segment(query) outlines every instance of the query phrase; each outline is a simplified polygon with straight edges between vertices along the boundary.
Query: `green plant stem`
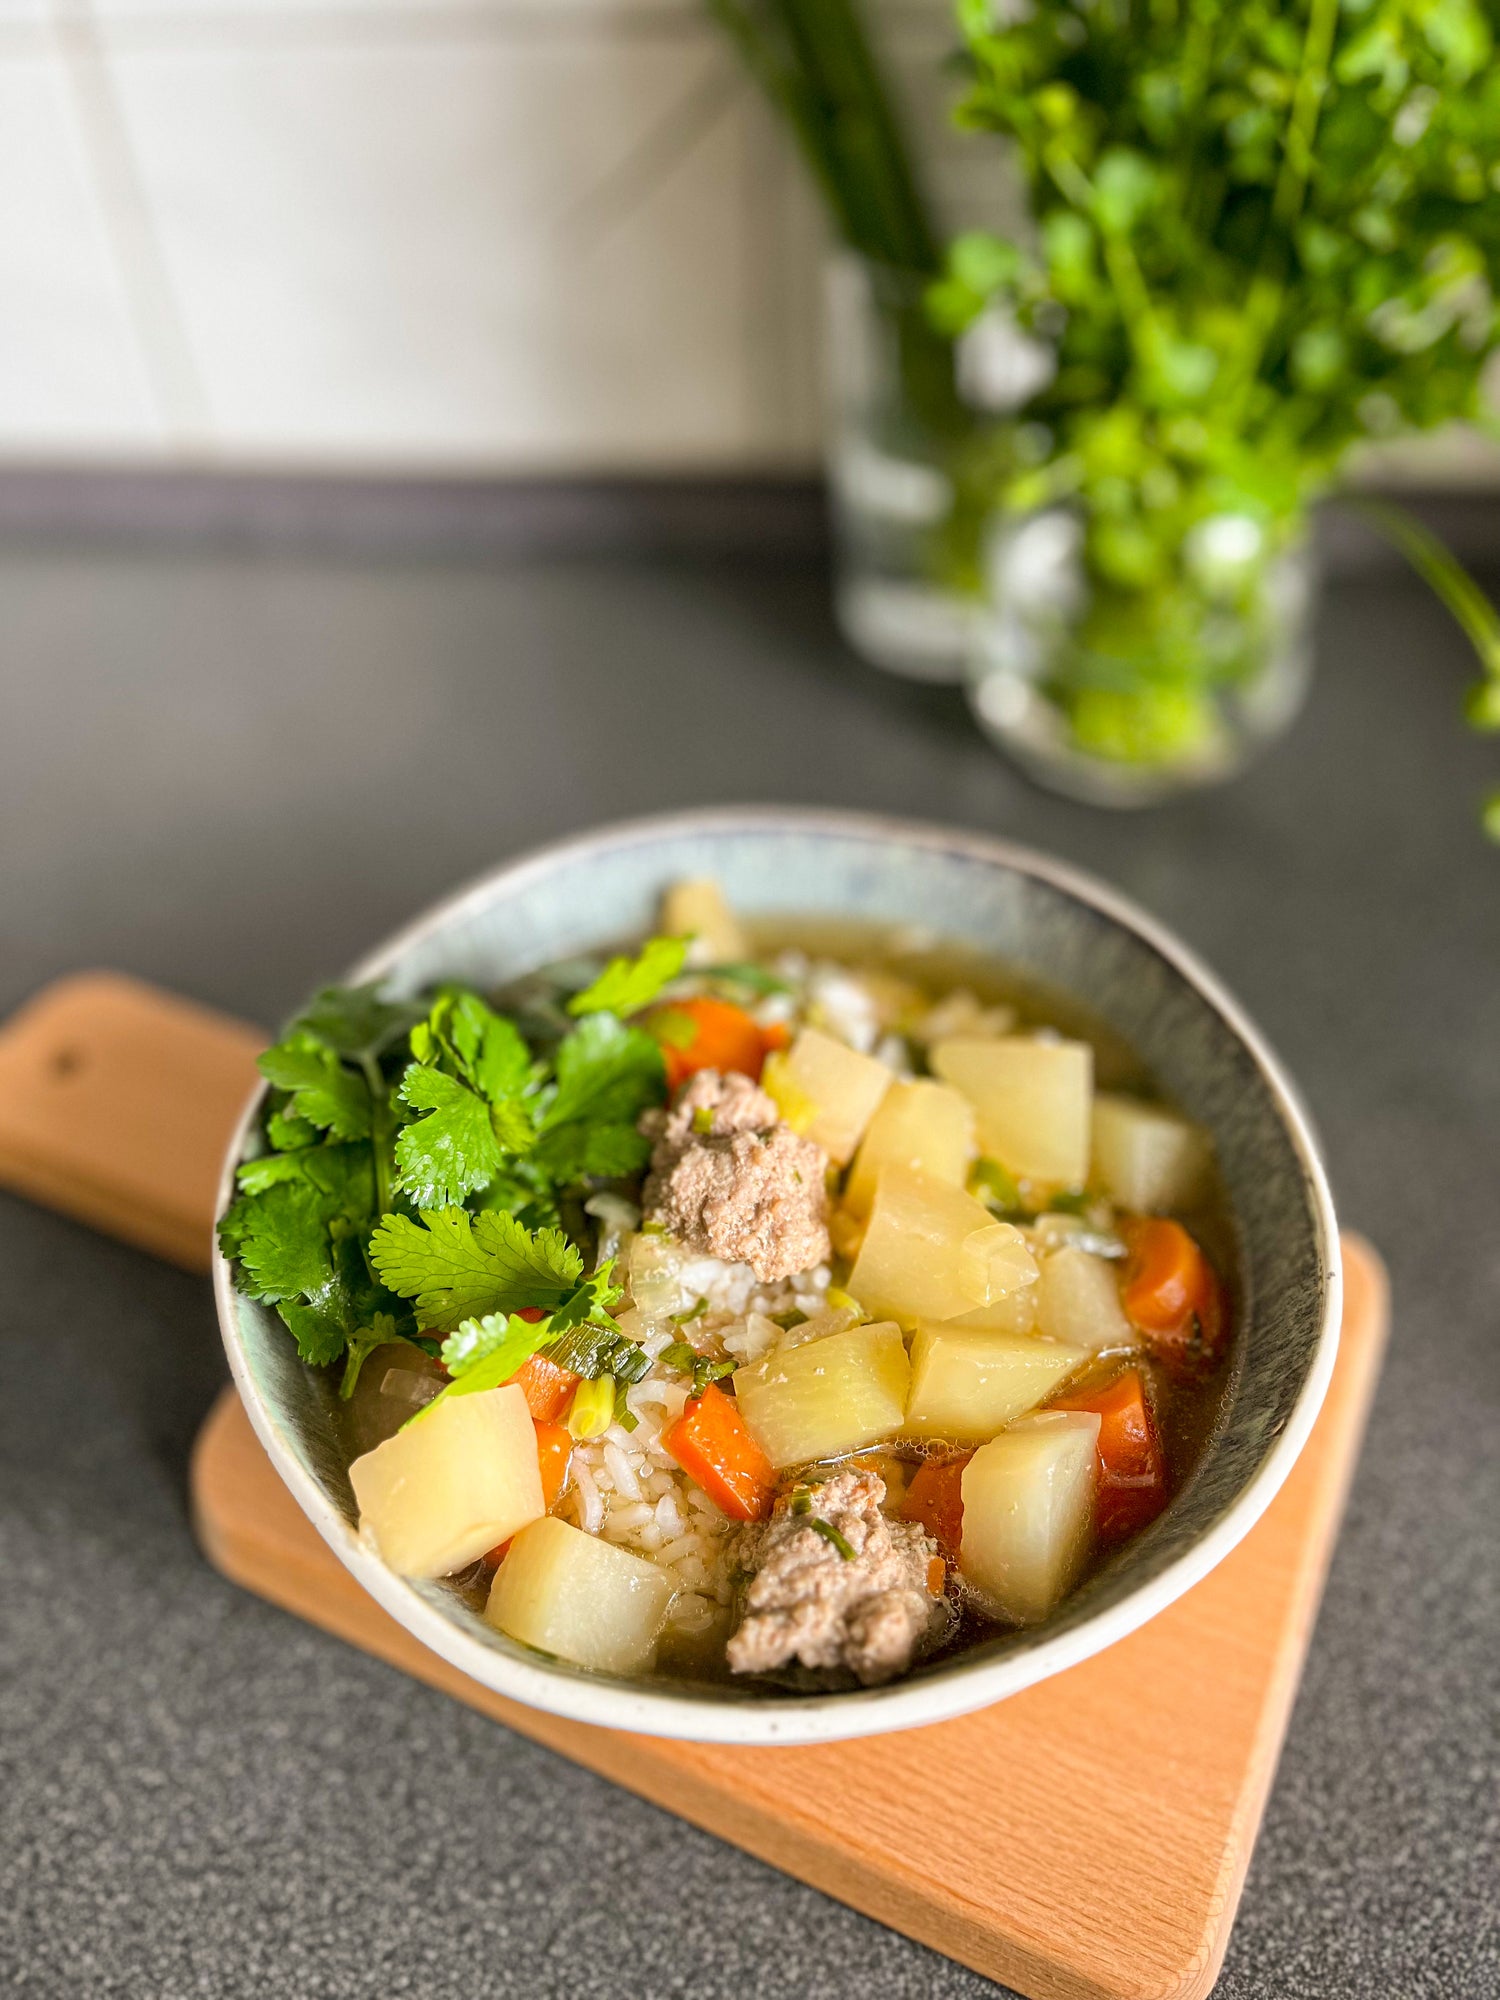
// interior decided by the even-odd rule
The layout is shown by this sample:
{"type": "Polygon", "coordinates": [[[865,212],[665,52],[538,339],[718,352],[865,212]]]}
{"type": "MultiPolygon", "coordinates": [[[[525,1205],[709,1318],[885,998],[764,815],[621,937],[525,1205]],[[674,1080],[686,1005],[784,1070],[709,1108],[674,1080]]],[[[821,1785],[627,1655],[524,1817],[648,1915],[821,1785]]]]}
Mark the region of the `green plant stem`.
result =
{"type": "Polygon", "coordinates": [[[1412,516],[1387,501],[1353,497],[1349,503],[1398,549],[1441,601],[1469,639],[1488,679],[1500,683],[1500,616],[1486,594],[1442,543],[1412,516]]]}
{"type": "Polygon", "coordinates": [[[848,245],[869,259],[923,275],[936,275],[940,264],[939,244],[888,91],[861,24],[854,0],[706,0],[709,9],[735,42],[750,69],[789,122],[848,245]]]}
{"type": "Polygon", "coordinates": [[[1329,81],[1329,65],[1339,17],[1340,0],[1313,0],[1279,168],[1273,192],[1269,230],[1250,287],[1245,307],[1246,349],[1239,373],[1239,389],[1243,397],[1255,380],[1282,301],[1284,278],[1282,243],[1300,218],[1315,158],[1314,143],[1323,100],[1329,81]]]}

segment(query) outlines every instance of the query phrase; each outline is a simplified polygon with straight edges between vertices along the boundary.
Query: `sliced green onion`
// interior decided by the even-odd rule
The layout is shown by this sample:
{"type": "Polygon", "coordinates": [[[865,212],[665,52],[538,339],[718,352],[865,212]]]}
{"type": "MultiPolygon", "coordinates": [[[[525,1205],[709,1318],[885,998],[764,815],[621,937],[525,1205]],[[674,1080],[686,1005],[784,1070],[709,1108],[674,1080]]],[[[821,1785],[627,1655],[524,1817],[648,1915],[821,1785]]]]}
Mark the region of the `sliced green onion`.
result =
{"type": "Polygon", "coordinates": [[[812,1530],[833,1546],[844,1561],[856,1560],[856,1552],[848,1541],[833,1524],[821,1518],[814,1518],[808,1524],[812,1530]]]}
{"type": "Polygon", "coordinates": [[[583,1441],[603,1435],[613,1421],[618,1387],[613,1376],[582,1380],[576,1389],[565,1420],[567,1429],[574,1438],[583,1441]]]}
{"type": "Polygon", "coordinates": [[[707,1312],[710,1306],[707,1297],[700,1297],[691,1309],[670,1315],[671,1323],[680,1326],[689,1324],[707,1312]]]}

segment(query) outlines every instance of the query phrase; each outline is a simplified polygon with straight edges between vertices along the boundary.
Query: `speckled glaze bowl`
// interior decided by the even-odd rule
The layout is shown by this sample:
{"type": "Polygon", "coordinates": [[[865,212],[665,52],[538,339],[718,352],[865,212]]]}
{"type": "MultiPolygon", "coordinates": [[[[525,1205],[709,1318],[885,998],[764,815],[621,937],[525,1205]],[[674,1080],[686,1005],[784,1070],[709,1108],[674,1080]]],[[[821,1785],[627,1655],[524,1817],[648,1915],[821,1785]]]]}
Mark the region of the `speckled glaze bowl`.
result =
{"type": "MultiPolygon", "coordinates": [[[[1340,1311],[1339,1245],[1325,1175],[1293,1090],[1255,1031],[1209,973],[1153,921],[1102,885],[1044,857],[972,834],[863,816],[777,809],[701,811],[602,829],[509,863],[430,911],[356,966],[349,976],[410,992],[447,977],[488,985],[650,927],[661,889],[679,877],[713,875],[743,913],[914,924],[997,957],[1052,986],[1076,994],[1135,1047],[1172,1098],[1212,1133],[1237,1224],[1245,1304],[1220,1426],[1190,1480],[1165,1514],[1038,1628],[1006,1633],[884,1688],[815,1696],[651,1677],[626,1681],[548,1660],[500,1636],[440,1585],[396,1577],[357,1538],[351,1489],[333,1443],[330,1382],[303,1366],[275,1313],[235,1292],[226,1262],[216,1259],[215,1286],[223,1337],[244,1405],[278,1472],[341,1561],[395,1620],[478,1682],[512,1699],[589,1723],[680,1738],[762,1744],[835,1740],[935,1722],[994,1702],[1086,1658],[1138,1627],[1201,1579],[1250,1529],[1281,1485],[1306,1440],[1332,1373],[1340,1311]]],[[[260,1107],[252,1104],[230,1150],[219,1195],[224,1207],[260,1107]]]]}

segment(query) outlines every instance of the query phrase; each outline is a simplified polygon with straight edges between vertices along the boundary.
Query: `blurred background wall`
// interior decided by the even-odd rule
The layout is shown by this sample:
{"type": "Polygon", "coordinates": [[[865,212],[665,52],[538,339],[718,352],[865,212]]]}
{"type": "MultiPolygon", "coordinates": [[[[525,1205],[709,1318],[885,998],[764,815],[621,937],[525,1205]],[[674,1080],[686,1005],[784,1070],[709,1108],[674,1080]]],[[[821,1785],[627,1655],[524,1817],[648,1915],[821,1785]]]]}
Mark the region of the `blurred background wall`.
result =
{"type": "MultiPolygon", "coordinates": [[[[817,456],[820,223],[797,162],[695,0],[0,0],[0,467],[81,462],[420,474],[802,470],[817,456]]],[[[984,148],[945,132],[949,0],[879,0],[882,40],[950,213],[965,213],[965,164],[984,148]]],[[[1416,471],[1444,483],[1492,478],[1496,460],[1468,439],[1427,444],[1416,471]]]]}

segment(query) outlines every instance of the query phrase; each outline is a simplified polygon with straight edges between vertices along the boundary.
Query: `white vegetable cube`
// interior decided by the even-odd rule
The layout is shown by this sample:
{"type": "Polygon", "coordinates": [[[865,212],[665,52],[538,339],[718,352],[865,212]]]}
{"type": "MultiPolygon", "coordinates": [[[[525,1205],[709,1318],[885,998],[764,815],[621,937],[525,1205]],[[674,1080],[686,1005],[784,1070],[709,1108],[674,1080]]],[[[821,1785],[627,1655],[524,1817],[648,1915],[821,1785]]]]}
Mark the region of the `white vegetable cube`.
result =
{"type": "Polygon", "coordinates": [[[803,1027],[782,1059],[769,1066],[765,1084],[799,1132],[823,1147],[836,1165],[847,1164],[893,1079],[891,1070],[882,1062],[862,1054],[818,1030],[803,1027]]]}
{"type": "Polygon", "coordinates": [[[688,879],[672,885],[662,899],[660,927],[664,934],[675,937],[691,937],[694,941],[691,957],[694,963],[721,964],[741,961],[749,956],[749,945],[717,882],[710,879],[688,879]]]}
{"type": "Polygon", "coordinates": [[[1092,1138],[1093,1173],[1098,1184],[1115,1204],[1139,1212],[1167,1213],[1192,1207],[1207,1195],[1211,1169],[1211,1151],[1206,1135],[1196,1126],[1163,1108],[1120,1095],[1101,1093],[1094,1099],[1092,1138]]]}
{"type": "Polygon", "coordinates": [[[990,1211],[961,1187],[907,1167],[890,1164],[880,1174],[869,1221],[847,1287],[867,1310],[911,1324],[924,1319],[945,1320],[989,1304],[989,1264],[965,1250],[970,1241],[994,1225],[990,1211]]]}
{"type": "Polygon", "coordinates": [[[1065,1246],[1042,1259],[1037,1295],[1037,1323],[1040,1331],[1053,1340],[1069,1342],[1095,1353],[1136,1347],[1140,1339],[1123,1310],[1115,1264],[1075,1246],[1065,1246]]]}
{"type": "Polygon", "coordinates": [[[649,1668],[675,1591],[669,1575],[655,1564],[554,1517],[538,1520],[518,1534],[496,1575],[484,1613],[488,1622],[510,1637],[572,1663],[599,1671],[626,1674],[649,1668]]]}
{"type": "Polygon", "coordinates": [[[1021,1037],[955,1037],[936,1043],[931,1051],[931,1065],[938,1075],[961,1091],[976,1106],[980,1147],[1018,1177],[1070,1188],[1084,1186],[1089,1170],[1093,1057],[1088,1044],[1021,1037]]]}
{"type": "Polygon", "coordinates": [[[880,1170],[889,1165],[904,1166],[962,1186],[976,1150],[974,1107],[957,1089],[928,1079],[894,1081],[873,1115],[850,1172],[842,1204],[861,1221],[871,1212],[880,1170]]]}
{"type": "Polygon", "coordinates": [[[963,1520],[959,1568],[1001,1614],[1023,1625],[1045,1619],[1075,1581],[1089,1551],[1094,1506],[1096,1446],[1101,1421],[1097,1413],[1054,1411],[1023,1417],[975,1452],[962,1474],[963,1520]]]}
{"type": "Polygon", "coordinates": [[[348,1470],[364,1529],[369,1531],[384,1562],[402,1576],[432,1578],[460,1570],[545,1512],[534,1425],[522,1389],[512,1383],[492,1390],[441,1399],[370,1453],[355,1460],[348,1470]]]}
{"type": "Polygon", "coordinates": [[[905,1429],[913,1434],[969,1444],[989,1440],[1008,1423],[1034,1409],[1087,1358],[1083,1349],[1019,1334],[959,1328],[949,1324],[919,1326],[911,1345],[911,1380],[905,1429]]]}
{"type": "Polygon", "coordinates": [[[740,1413],[773,1466],[781,1468],[857,1450],[899,1434],[904,1422],[910,1371],[900,1327],[888,1322],[861,1326],[780,1351],[735,1373],[734,1386],[740,1413]]]}

